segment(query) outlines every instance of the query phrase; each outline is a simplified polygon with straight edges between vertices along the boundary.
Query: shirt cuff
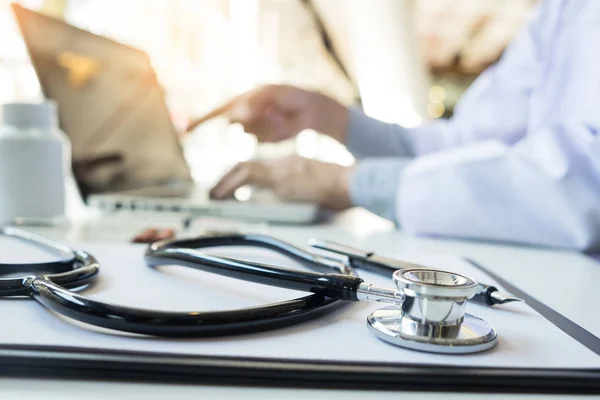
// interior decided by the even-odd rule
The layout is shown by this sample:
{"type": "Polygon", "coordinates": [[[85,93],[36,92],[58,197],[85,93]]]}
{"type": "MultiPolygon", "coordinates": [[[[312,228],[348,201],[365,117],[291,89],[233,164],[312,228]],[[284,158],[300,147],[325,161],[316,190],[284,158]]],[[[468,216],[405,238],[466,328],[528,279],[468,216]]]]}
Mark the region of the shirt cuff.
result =
{"type": "Polygon", "coordinates": [[[401,171],[413,160],[405,158],[378,158],[362,160],[355,168],[350,178],[350,197],[354,205],[363,207],[372,212],[384,218],[397,221],[397,204],[398,190],[401,171]]]}
{"type": "Polygon", "coordinates": [[[406,128],[396,124],[387,123],[370,117],[359,110],[354,108],[349,108],[348,125],[345,144],[348,150],[358,159],[372,157],[410,157],[414,156],[413,141],[406,128]]]}

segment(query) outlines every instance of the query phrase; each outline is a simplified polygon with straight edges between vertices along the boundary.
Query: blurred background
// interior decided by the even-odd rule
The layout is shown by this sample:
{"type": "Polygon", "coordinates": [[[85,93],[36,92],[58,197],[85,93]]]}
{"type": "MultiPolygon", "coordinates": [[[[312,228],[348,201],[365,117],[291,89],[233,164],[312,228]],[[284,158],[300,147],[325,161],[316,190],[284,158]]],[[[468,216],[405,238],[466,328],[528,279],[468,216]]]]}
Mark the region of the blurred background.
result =
{"type": "MultiPolygon", "coordinates": [[[[64,20],[79,27],[141,49],[149,54],[161,85],[165,88],[169,111],[176,127],[182,131],[189,120],[209,111],[231,97],[263,83],[287,83],[322,91],[349,105],[361,106],[367,114],[386,121],[412,127],[429,119],[450,117],[458,98],[483,69],[498,59],[506,45],[526,21],[537,0],[151,0],[22,0],[17,2],[24,6],[64,20]]],[[[194,179],[211,183],[232,163],[256,157],[270,157],[293,153],[322,160],[351,165],[352,158],[341,145],[315,132],[303,132],[298,138],[285,143],[259,145],[238,126],[216,119],[181,137],[194,179]]],[[[10,0],[0,0],[0,103],[12,101],[35,101],[41,99],[40,87],[10,9],[10,0]]]]}

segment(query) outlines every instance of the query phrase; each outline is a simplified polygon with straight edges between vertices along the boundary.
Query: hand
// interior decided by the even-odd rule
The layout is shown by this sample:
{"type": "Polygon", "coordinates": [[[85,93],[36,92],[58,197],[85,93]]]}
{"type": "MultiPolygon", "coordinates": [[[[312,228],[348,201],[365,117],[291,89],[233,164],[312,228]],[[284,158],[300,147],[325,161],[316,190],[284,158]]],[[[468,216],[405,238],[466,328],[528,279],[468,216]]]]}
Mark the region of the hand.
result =
{"type": "Polygon", "coordinates": [[[276,142],[292,138],[304,129],[313,129],[329,135],[342,143],[345,138],[345,133],[347,126],[348,113],[346,108],[334,100],[318,93],[286,85],[266,85],[242,94],[188,125],[188,131],[208,120],[221,115],[227,115],[232,123],[241,123],[245,131],[256,135],[259,142],[276,142]]]}
{"type": "Polygon", "coordinates": [[[236,189],[244,185],[252,185],[273,190],[276,195],[284,201],[307,202],[315,202],[325,208],[336,210],[344,209],[353,206],[349,196],[349,177],[352,167],[346,167],[335,164],[321,162],[296,156],[291,156],[274,160],[242,162],[238,164],[223,177],[211,191],[210,196],[214,199],[223,199],[232,197],[236,189]]]}

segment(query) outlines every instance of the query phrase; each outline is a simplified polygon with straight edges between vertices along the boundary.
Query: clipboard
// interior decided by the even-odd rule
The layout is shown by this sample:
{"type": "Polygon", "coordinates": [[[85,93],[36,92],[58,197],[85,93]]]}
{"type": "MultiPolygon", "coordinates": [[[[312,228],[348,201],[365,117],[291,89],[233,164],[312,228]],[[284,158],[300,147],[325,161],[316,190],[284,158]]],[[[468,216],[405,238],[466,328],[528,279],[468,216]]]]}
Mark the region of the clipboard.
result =
{"type": "MultiPolygon", "coordinates": [[[[372,338],[363,325],[366,311],[357,305],[346,307],[340,313],[293,327],[257,335],[238,336],[205,341],[188,340],[180,343],[126,336],[95,330],[58,317],[31,300],[0,300],[0,313],[9,321],[0,332],[0,376],[18,377],[129,381],[219,385],[346,389],[440,391],[506,393],[565,393],[600,394],[600,355],[595,347],[600,339],[542,304],[477,264],[466,266],[477,280],[486,275],[487,281],[519,295],[535,307],[542,306],[535,316],[531,312],[513,316],[508,312],[479,308],[474,311],[488,320],[493,315],[499,336],[509,344],[496,352],[473,356],[438,356],[396,348],[372,338]],[[502,321],[522,317],[543,325],[559,342],[556,351],[565,356],[585,355],[582,359],[563,368],[561,360],[552,357],[521,366],[507,360],[503,352],[511,352],[511,345],[535,347],[535,342],[513,342],[515,337],[502,321]],[[320,351],[337,343],[344,347],[342,335],[320,344],[314,340],[340,332],[349,338],[349,353],[359,353],[361,348],[377,349],[377,357],[355,357],[351,354],[344,359],[315,355],[315,350],[320,351]],[[554,363],[553,367],[543,367],[546,362],[554,363]]],[[[145,287],[150,292],[144,302],[157,301],[144,308],[154,308],[155,304],[170,305],[157,296],[153,281],[165,289],[174,288],[185,298],[197,292],[199,285],[210,295],[222,291],[225,278],[196,271],[173,270],[155,271],[145,267],[141,258],[145,246],[84,244],[73,246],[88,250],[99,259],[103,267],[99,284],[85,295],[134,304],[145,287]],[[134,277],[141,285],[139,293],[123,290],[134,277]]],[[[431,264],[454,262],[458,269],[464,260],[450,260],[449,256],[416,255],[408,260],[431,264]]],[[[289,297],[289,291],[274,288],[267,293],[262,289],[238,294],[258,302],[265,300],[261,296],[279,295],[289,297]]],[[[228,255],[235,257],[259,258],[266,262],[281,262],[262,254],[263,250],[231,253],[232,249],[226,249],[228,255]]],[[[4,253],[24,254],[22,249],[2,247],[4,253]]],[[[228,286],[236,290],[223,294],[222,301],[236,294],[239,286],[228,286]]],[[[182,308],[176,298],[171,305],[182,308]]],[[[519,362],[529,359],[526,353],[519,362]]]]}
{"type": "Polygon", "coordinates": [[[299,360],[288,361],[264,358],[195,356],[158,353],[96,350],[73,347],[25,346],[0,346],[0,376],[9,377],[47,378],[82,380],[99,380],[213,385],[342,389],[503,393],[576,394],[600,394],[600,369],[570,369],[459,367],[450,368],[438,365],[387,363],[348,363],[299,360]]]}

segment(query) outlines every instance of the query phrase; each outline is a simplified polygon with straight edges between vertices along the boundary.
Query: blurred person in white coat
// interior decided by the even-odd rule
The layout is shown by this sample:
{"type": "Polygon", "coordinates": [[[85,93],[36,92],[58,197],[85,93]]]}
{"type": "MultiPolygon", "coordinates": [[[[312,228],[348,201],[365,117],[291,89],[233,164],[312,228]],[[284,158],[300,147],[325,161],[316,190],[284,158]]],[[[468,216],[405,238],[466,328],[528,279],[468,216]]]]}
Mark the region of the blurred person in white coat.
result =
{"type": "Polygon", "coordinates": [[[600,0],[547,0],[540,5],[531,21],[508,47],[498,63],[487,69],[464,94],[452,118],[412,128],[381,122],[321,94],[289,86],[263,86],[234,99],[219,110],[264,142],[285,140],[305,129],[318,130],[345,144],[359,162],[349,168],[297,157],[240,163],[222,178],[212,191],[212,198],[228,198],[242,185],[251,184],[272,189],[284,199],[298,201],[314,201],[333,209],[361,206],[396,222],[403,230],[414,234],[502,241],[582,250],[600,248],[600,60],[595,50],[600,46],[600,0]]]}

